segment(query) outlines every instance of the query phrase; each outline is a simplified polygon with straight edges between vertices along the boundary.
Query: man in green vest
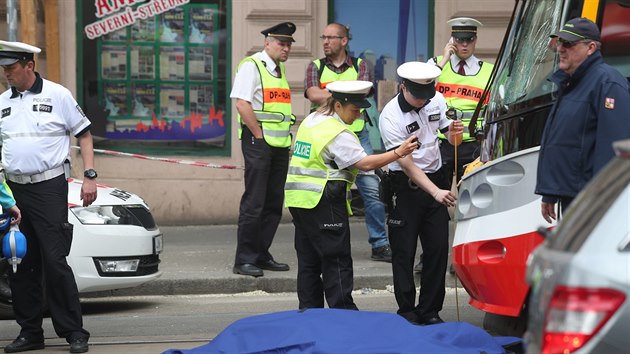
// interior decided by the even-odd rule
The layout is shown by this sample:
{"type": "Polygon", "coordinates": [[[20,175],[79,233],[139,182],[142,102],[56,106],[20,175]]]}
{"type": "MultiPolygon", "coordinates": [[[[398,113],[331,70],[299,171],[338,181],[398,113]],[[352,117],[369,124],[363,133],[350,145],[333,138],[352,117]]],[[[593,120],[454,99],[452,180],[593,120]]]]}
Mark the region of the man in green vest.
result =
{"type": "MultiPolygon", "coordinates": [[[[480,145],[473,133],[468,131],[468,125],[477,105],[481,98],[493,68],[493,64],[482,61],[474,55],[477,39],[477,28],[483,26],[480,22],[471,18],[461,17],[452,19],[447,22],[451,28],[451,38],[445,47],[443,56],[432,58],[428,62],[436,65],[442,69],[442,73],[437,81],[436,88],[445,98],[450,111],[450,116],[462,120],[465,128],[462,145],[458,146],[457,157],[457,171],[456,182],[460,180],[464,170],[463,166],[473,161],[480,155],[480,145]]],[[[444,143],[444,136],[440,134],[442,160],[445,168],[449,169],[451,176],[454,170],[454,149],[452,145],[444,143]]],[[[483,122],[479,118],[478,123],[483,122]]]]}
{"type": "Polygon", "coordinates": [[[284,63],[288,58],[293,40],[292,35],[295,31],[295,25],[290,22],[284,22],[260,32],[265,36],[264,50],[242,60],[238,67],[230,97],[235,100],[238,113],[239,136],[244,159],[245,169],[244,177],[245,189],[240,205],[237,236],[237,246],[233,273],[258,277],[264,275],[263,270],[278,271],[288,271],[290,266],[275,261],[269,251],[273,239],[282,216],[284,193],[284,184],[287,174],[291,141],[290,127],[295,121],[295,117],[291,112],[291,93],[285,73],[284,63]]]}
{"type": "MultiPolygon", "coordinates": [[[[306,70],[305,87],[305,97],[311,101],[311,112],[323,104],[331,94],[326,88],[327,83],[337,81],[360,80],[372,82],[371,73],[365,61],[359,58],[352,57],[348,53],[347,48],[350,38],[349,29],[344,25],[337,23],[331,23],[325,29],[321,37],[325,57],[311,62],[306,70]]],[[[385,228],[385,207],[379,197],[379,180],[372,170],[366,173],[361,172],[356,179],[356,185],[363,201],[366,225],[368,230],[368,240],[372,247],[372,260],[383,261],[391,262],[391,251],[385,228]]],[[[362,146],[367,154],[373,154],[373,149],[370,141],[365,119],[361,118],[354,121],[350,128],[359,138],[362,146]]]]}
{"type": "MultiPolygon", "coordinates": [[[[483,26],[481,22],[472,18],[462,17],[449,20],[447,24],[451,27],[451,37],[444,49],[443,55],[429,59],[428,63],[434,64],[440,68],[442,72],[437,81],[436,90],[443,94],[448,104],[447,117],[462,120],[464,127],[463,141],[457,148],[457,167],[456,184],[461,179],[465,165],[474,161],[480,155],[480,145],[473,133],[468,131],[468,125],[477,105],[481,98],[492,71],[494,65],[481,60],[474,55],[477,41],[477,28],[483,26]]],[[[440,142],[440,151],[443,164],[444,172],[450,176],[454,175],[455,165],[455,151],[453,145],[447,143],[443,134],[439,134],[440,142]]],[[[422,260],[414,267],[415,271],[421,271],[422,260]]],[[[452,188],[452,177],[449,181],[449,189],[452,188]]],[[[483,119],[477,119],[478,127],[483,119]]],[[[454,270],[451,265],[450,272],[454,275],[454,270]]]]}

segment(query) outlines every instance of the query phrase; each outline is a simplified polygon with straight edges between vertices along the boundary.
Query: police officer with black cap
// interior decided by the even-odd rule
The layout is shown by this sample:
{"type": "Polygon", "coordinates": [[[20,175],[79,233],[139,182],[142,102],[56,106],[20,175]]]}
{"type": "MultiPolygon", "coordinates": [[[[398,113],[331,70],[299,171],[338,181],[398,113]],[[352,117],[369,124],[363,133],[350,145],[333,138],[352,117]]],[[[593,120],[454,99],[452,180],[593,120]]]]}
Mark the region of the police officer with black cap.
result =
{"type": "Polygon", "coordinates": [[[419,324],[435,324],[443,322],[439,315],[445,295],[445,276],[448,254],[448,226],[449,218],[447,207],[454,205],[456,198],[448,187],[448,176],[443,173],[437,133],[441,131],[446,135],[448,142],[455,145],[460,143],[463,130],[462,122],[446,119],[446,103],[444,97],[435,90],[435,80],[440,74],[440,70],[434,65],[418,62],[407,62],[398,67],[397,72],[402,79],[401,92],[386,105],[380,115],[379,127],[386,150],[394,150],[411,135],[417,137],[420,147],[409,155],[388,165],[393,185],[392,207],[387,221],[392,252],[392,265],[395,295],[399,308],[397,312],[411,322],[419,324]],[[421,276],[418,305],[415,305],[416,287],[414,281],[413,264],[419,236],[424,254],[424,269],[421,276]]]}
{"type": "Polygon", "coordinates": [[[415,135],[399,142],[399,146],[383,154],[367,155],[355,133],[351,131],[350,125],[361,116],[361,108],[371,107],[366,97],[372,92],[372,83],[368,81],[334,81],[326,86],[331,95],[321,107],[304,119],[298,130],[285,187],[285,204],[290,210],[295,228],[295,244],[298,260],[297,290],[300,308],[324,308],[324,298],[330,308],[357,309],[351,294],[353,287],[353,274],[348,217],[351,212],[350,204],[351,196],[350,189],[359,170],[366,171],[373,170],[408,155],[418,147],[415,135]]]}
{"type": "Polygon", "coordinates": [[[11,88],[0,96],[0,130],[2,134],[2,163],[7,182],[22,213],[21,230],[27,238],[27,252],[16,272],[9,275],[15,319],[22,329],[17,338],[3,349],[9,353],[45,348],[42,325],[43,305],[42,275],[46,286],[46,298],[55,332],[69,343],[71,353],[82,353],[88,351],[89,334],[83,327],[79,296],[73,273],[66,260],[71,247],[73,227],[68,221],[68,187],[70,135],[76,136],[81,149],[81,157],[85,171],[81,194],[84,206],[89,206],[97,198],[96,181],[97,174],[94,169],[92,136],[90,132],[91,124],[67,88],[44,79],[35,70],[34,54],[39,53],[41,49],[24,43],[0,41],[0,64],[11,88]]]}
{"type": "Polygon", "coordinates": [[[292,22],[283,22],[260,32],[265,36],[263,51],[254,54],[242,60],[238,67],[230,97],[234,99],[238,113],[239,135],[245,166],[244,178],[245,190],[240,203],[237,237],[237,246],[233,270],[235,274],[247,275],[257,277],[264,275],[263,270],[278,271],[289,271],[289,265],[275,261],[269,250],[282,216],[283,196],[283,188],[288,166],[291,141],[290,127],[294,124],[295,118],[291,110],[291,93],[285,73],[284,63],[288,58],[293,40],[292,36],[296,29],[292,22]]]}

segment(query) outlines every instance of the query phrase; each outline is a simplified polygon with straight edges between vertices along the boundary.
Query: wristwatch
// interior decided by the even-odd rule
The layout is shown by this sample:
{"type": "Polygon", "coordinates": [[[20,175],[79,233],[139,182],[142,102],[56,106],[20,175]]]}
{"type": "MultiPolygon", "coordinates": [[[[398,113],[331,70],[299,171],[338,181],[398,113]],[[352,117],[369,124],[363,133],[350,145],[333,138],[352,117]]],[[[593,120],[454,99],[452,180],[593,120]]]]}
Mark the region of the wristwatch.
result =
{"type": "Polygon", "coordinates": [[[88,178],[89,179],[93,179],[97,178],[98,174],[97,173],[94,169],[89,169],[84,171],[84,177],[88,178]]]}

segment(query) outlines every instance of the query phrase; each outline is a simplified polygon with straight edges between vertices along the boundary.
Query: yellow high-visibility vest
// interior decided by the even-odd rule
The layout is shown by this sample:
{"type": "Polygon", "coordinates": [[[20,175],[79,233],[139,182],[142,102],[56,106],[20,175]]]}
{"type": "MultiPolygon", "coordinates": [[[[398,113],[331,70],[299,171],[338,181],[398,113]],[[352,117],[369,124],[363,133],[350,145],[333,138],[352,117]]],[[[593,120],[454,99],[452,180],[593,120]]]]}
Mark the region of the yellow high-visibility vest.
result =
{"type": "MultiPolygon", "coordinates": [[[[313,61],[317,68],[318,68],[320,84],[320,88],[324,90],[328,83],[336,81],[343,81],[358,80],[358,68],[363,59],[358,58],[353,58],[353,65],[343,72],[338,74],[328,68],[322,61],[322,59],[318,59],[313,61]]],[[[350,130],[356,133],[361,132],[365,126],[365,121],[362,117],[354,121],[350,126],[350,130]]],[[[311,111],[317,110],[318,106],[312,103],[311,107],[311,111]]]]}
{"type": "Polygon", "coordinates": [[[292,157],[289,166],[285,189],[285,206],[309,209],[313,209],[319,202],[327,182],[331,180],[341,180],[346,182],[346,201],[348,213],[352,215],[350,204],[352,198],[350,188],[354,181],[358,172],[357,168],[333,169],[326,166],[321,156],[322,151],[330,141],[343,131],[350,131],[347,126],[332,116],[309,128],[303,122],[299,128],[297,134],[292,157]]]}
{"type": "MultiPolygon", "coordinates": [[[[493,68],[493,64],[480,61],[480,71],[475,75],[461,75],[456,73],[452,68],[449,60],[443,69],[441,74],[438,78],[436,86],[436,90],[443,94],[449,107],[453,107],[460,111],[457,115],[462,114],[461,120],[464,125],[463,142],[476,141],[475,137],[471,137],[468,128],[473,113],[482,96],[486,85],[490,77],[493,68]]],[[[443,59],[441,55],[434,60],[438,63],[443,59]]],[[[445,139],[445,136],[440,132],[438,135],[440,139],[445,139]]],[[[480,116],[477,121],[479,123],[484,120],[480,116]]]]}
{"type": "MultiPolygon", "coordinates": [[[[276,77],[269,73],[264,64],[261,60],[253,57],[248,57],[239,62],[239,68],[244,62],[249,61],[255,63],[260,75],[263,94],[263,109],[254,111],[257,120],[261,125],[265,141],[271,146],[276,147],[289,147],[291,143],[290,127],[294,124],[296,119],[291,110],[291,93],[288,82],[286,78],[284,64],[278,63],[281,70],[281,78],[276,77]]],[[[242,120],[240,114],[237,117],[239,124],[239,139],[242,139],[242,120]]]]}

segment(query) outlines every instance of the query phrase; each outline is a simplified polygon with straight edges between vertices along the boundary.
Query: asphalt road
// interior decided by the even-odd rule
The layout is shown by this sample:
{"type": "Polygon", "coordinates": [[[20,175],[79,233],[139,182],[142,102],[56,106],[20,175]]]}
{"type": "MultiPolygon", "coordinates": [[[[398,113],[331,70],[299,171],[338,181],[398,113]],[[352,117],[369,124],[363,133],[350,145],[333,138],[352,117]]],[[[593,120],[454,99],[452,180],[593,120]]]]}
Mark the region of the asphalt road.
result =
{"type": "MultiPolygon", "coordinates": [[[[230,324],[239,319],[265,313],[293,310],[297,307],[297,297],[295,293],[268,293],[258,291],[249,293],[231,294],[184,295],[172,296],[139,296],[94,298],[82,299],[85,328],[91,332],[90,353],[160,353],[169,349],[190,349],[207,343],[230,324]]],[[[361,310],[395,313],[397,307],[393,293],[386,290],[359,290],[354,293],[355,302],[361,310]]],[[[459,320],[481,327],[484,314],[467,304],[468,298],[463,289],[458,289],[459,320]]],[[[68,353],[68,347],[62,339],[56,338],[50,319],[46,318],[44,324],[47,349],[36,353],[68,353]]],[[[447,289],[447,296],[441,316],[445,321],[457,321],[458,315],[455,289],[447,289]]],[[[18,328],[17,324],[10,320],[0,321],[0,346],[3,347],[12,341],[17,334],[18,328]]]]}

